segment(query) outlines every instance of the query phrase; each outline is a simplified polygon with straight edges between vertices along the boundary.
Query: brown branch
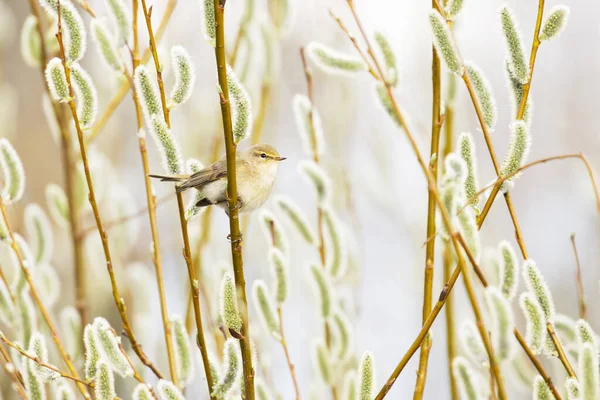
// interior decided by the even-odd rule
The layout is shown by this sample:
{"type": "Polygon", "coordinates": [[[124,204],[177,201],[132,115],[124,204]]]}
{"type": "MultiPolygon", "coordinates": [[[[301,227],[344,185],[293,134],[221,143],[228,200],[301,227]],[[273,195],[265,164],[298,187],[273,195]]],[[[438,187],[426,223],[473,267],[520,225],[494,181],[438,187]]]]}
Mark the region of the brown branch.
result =
{"type": "Polygon", "coordinates": [[[550,389],[553,395],[556,400],[562,400],[562,399],[551,378],[545,370],[539,361],[530,349],[525,340],[517,329],[515,329],[514,334],[517,340],[527,355],[530,360],[534,365],[536,369],[542,377],[550,389]]]}
{"type": "Polygon", "coordinates": [[[278,315],[280,332],[281,332],[281,338],[280,342],[283,348],[290,373],[293,383],[296,395],[296,400],[300,400],[300,391],[295,372],[295,367],[291,360],[284,332],[281,307],[278,307],[277,311],[278,315]]]}
{"type": "Polygon", "coordinates": [[[580,260],[576,244],[575,237],[575,233],[572,233],[570,236],[571,241],[576,262],[576,278],[578,294],[579,310],[579,318],[586,320],[586,304],[583,285],[580,260]]]}
{"type": "Polygon", "coordinates": [[[578,379],[569,361],[557,336],[553,326],[551,322],[547,322],[547,331],[558,353],[558,357],[561,362],[565,368],[571,378],[578,379]]]}

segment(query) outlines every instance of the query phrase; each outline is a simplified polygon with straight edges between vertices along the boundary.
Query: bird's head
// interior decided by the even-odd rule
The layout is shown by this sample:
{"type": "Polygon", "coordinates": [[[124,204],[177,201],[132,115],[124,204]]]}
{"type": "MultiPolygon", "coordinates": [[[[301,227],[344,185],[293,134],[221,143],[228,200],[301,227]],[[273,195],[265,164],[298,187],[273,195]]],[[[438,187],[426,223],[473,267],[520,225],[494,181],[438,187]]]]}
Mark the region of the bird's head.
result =
{"type": "Polygon", "coordinates": [[[281,161],[285,160],[285,157],[281,157],[278,152],[273,146],[266,144],[260,144],[249,147],[246,151],[254,162],[265,165],[266,164],[277,164],[281,161]]]}

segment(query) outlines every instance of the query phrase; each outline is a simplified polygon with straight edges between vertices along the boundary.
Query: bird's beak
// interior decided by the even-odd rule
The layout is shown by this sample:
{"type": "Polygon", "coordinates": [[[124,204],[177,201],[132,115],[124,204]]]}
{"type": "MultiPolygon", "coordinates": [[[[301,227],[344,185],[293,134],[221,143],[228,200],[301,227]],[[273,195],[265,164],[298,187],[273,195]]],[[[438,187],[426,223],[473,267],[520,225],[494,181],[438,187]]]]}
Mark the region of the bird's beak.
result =
{"type": "Polygon", "coordinates": [[[281,161],[286,160],[286,157],[277,157],[275,158],[277,161],[281,161]]]}

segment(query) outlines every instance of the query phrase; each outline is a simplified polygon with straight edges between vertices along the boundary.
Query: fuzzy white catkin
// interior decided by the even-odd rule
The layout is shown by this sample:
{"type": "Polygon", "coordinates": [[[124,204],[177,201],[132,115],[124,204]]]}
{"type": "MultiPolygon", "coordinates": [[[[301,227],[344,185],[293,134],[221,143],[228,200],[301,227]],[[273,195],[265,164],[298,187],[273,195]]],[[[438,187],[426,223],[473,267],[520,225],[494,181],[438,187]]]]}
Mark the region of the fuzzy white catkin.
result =
{"type": "Polygon", "coordinates": [[[115,39],[113,35],[106,27],[103,22],[97,19],[92,19],[91,24],[91,36],[96,45],[97,50],[106,66],[116,72],[122,72],[123,66],[120,60],[115,39]]]}
{"type": "Polygon", "coordinates": [[[4,281],[0,280],[0,320],[7,326],[11,327],[14,322],[13,320],[15,311],[15,307],[10,294],[9,290],[4,281]]]}
{"type": "MultiPolygon", "coordinates": [[[[511,115],[513,119],[518,119],[518,112],[524,91],[523,87],[524,85],[511,75],[509,60],[506,58],[505,65],[505,72],[506,80],[510,90],[511,110],[511,115]]],[[[533,108],[533,102],[531,99],[531,95],[529,95],[526,102],[522,118],[527,123],[528,127],[531,123],[533,108]]]]}
{"type": "Polygon", "coordinates": [[[171,131],[167,126],[162,115],[156,115],[156,114],[151,117],[151,128],[152,137],[161,155],[162,165],[166,173],[173,175],[181,174],[184,168],[183,161],[179,144],[175,139],[171,131]]]}
{"type": "Polygon", "coordinates": [[[24,219],[27,236],[34,254],[35,264],[43,264],[49,262],[52,255],[53,243],[53,235],[51,226],[48,218],[42,208],[37,203],[31,203],[26,206],[24,213],[24,219]]]}
{"type": "Polygon", "coordinates": [[[509,70],[513,78],[517,79],[520,83],[524,84],[529,81],[529,65],[525,57],[525,52],[523,43],[516,20],[512,10],[507,5],[501,7],[500,12],[500,17],[502,29],[503,30],[508,52],[508,62],[509,70]]]}
{"type": "Polygon", "coordinates": [[[433,39],[433,43],[442,60],[443,60],[449,71],[461,76],[464,72],[464,68],[454,41],[452,38],[451,32],[444,19],[437,10],[432,10],[429,15],[429,20],[431,27],[433,39]]]}
{"type": "Polygon", "coordinates": [[[214,4],[214,0],[203,0],[203,11],[204,21],[203,28],[205,39],[208,43],[214,47],[216,46],[216,25],[214,4]]]}
{"type": "Polygon", "coordinates": [[[541,375],[537,375],[534,380],[533,385],[533,394],[532,396],[533,400],[548,400],[555,399],[549,387],[541,375]]]}
{"type": "Polygon", "coordinates": [[[131,12],[125,4],[125,0],[106,0],[107,8],[109,9],[112,21],[116,29],[119,46],[127,43],[131,43],[132,29],[131,30],[132,18],[131,12]]]}
{"type": "Polygon", "coordinates": [[[0,168],[2,171],[3,185],[0,195],[6,204],[10,204],[20,200],[25,190],[25,173],[21,159],[12,145],[6,138],[0,138],[0,168]]]}
{"type": "Polygon", "coordinates": [[[294,25],[296,14],[296,6],[294,0],[279,0],[269,2],[269,14],[273,23],[277,30],[279,36],[286,37],[291,31],[294,25]]]}
{"type": "Polygon", "coordinates": [[[281,60],[281,50],[279,44],[279,38],[275,28],[269,20],[265,20],[260,23],[260,27],[264,54],[264,58],[263,62],[264,66],[263,73],[263,83],[270,84],[274,82],[279,71],[281,60]]]}
{"type": "Polygon", "coordinates": [[[26,291],[22,291],[16,301],[17,323],[19,333],[19,337],[22,343],[29,343],[30,339],[34,332],[38,331],[37,316],[33,303],[29,295],[26,291]]]}
{"type": "MultiPolygon", "coordinates": [[[[60,0],[61,23],[63,32],[63,43],[64,43],[66,59],[69,64],[80,60],[84,56],[86,48],[86,32],[82,17],[70,0],[60,0]]],[[[51,15],[54,20],[58,20],[58,0],[38,0],[47,13],[51,15]]]]}
{"type": "Polygon", "coordinates": [[[175,78],[175,82],[169,100],[169,107],[171,108],[184,103],[188,101],[192,93],[195,84],[196,76],[195,69],[190,56],[183,46],[173,46],[171,50],[171,58],[172,66],[175,78]]]}
{"type": "Polygon", "coordinates": [[[374,82],[374,92],[377,98],[377,102],[376,102],[391,119],[400,127],[402,127],[402,123],[397,114],[392,100],[385,85],[381,82],[374,82]]]}
{"type": "Polygon", "coordinates": [[[95,342],[103,360],[105,360],[110,364],[110,368],[115,372],[124,377],[132,376],[134,372],[126,357],[120,349],[120,337],[117,337],[107,320],[101,317],[96,317],[93,323],[93,333],[95,342]]]}
{"type": "Polygon", "coordinates": [[[64,191],[60,186],[51,183],[46,186],[45,194],[47,207],[54,222],[61,227],[66,227],[69,222],[69,206],[67,197],[64,191]]]}
{"type": "Polygon", "coordinates": [[[312,184],[315,189],[319,206],[323,206],[329,202],[331,194],[331,181],[329,177],[321,167],[313,161],[305,160],[299,162],[297,168],[298,172],[308,183],[312,184]]]}
{"type": "Polygon", "coordinates": [[[566,381],[565,386],[565,387],[567,391],[567,400],[580,400],[580,392],[579,383],[577,379],[568,377],[566,381]]]}
{"type": "Polygon", "coordinates": [[[578,335],[576,327],[576,322],[571,318],[563,314],[556,313],[554,318],[553,325],[557,334],[560,338],[562,342],[568,345],[572,344],[576,344],[578,339],[578,335]]]}
{"type": "Polygon", "coordinates": [[[45,69],[45,75],[51,96],[54,100],[61,101],[66,101],[70,98],[69,90],[64,69],[61,61],[57,56],[49,61],[45,69]]]}
{"type": "Polygon", "coordinates": [[[486,301],[492,317],[492,325],[493,329],[491,337],[495,356],[499,361],[509,360],[513,357],[516,349],[513,333],[514,327],[514,319],[511,305],[498,288],[491,286],[486,289],[486,301]]]}
{"type": "Polygon", "coordinates": [[[529,346],[533,354],[540,354],[547,340],[546,322],[546,318],[542,309],[536,297],[531,292],[525,292],[520,295],[519,303],[525,317],[527,325],[526,330],[526,342],[529,346]]]}
{"type": "Polygon", "coordinates": [[[580,348],[578,364],[579,368],[579,374],[578,374],[580,385],[581,400],[597,400],[600,396],[600,371],[598,367],[599,362],[598,353],[598,348],[591,343],[584,343],[580,348]]]}
{"type": "MultiPolygon", "coordinates": [[[[41,333],[37,332],[32,335],[29,343],[28,352],[31,355],[35,356],[40,361],[48,365],[48,350],[44,336],[41,333]]],[[[59,373],[49,368],[42,366],[35,360],[30,359],[28,360],[29,366],[29,371],[37,376],[42,382],[47,383],[52,381],[60,377],[59,373]]]]}
{"type": "Polygon", "coordinates": [[[217,395],[217,397],[226,395],[233,387],[238,380],[241,370],[241,361],[238,340],[231,338],[225,342],[224,349],[224,355],[225,363],[221,377],[214,387],[213,393],[217,395]]]}
{"type": "Polygon", "coordinates": [[[452,362],[452,373],[457,383],[459,390],[461,400],[480,400],[479,393],[481,392],[477,378],[474,372],[465,358],[461,357],[455,357],[452,362]]]}
{"type": "MultiPolygon", "coordinates": [[[[513,174],[518,171],[518,169],[524,165],[527,159],[531,145],[531,139],[529,129],[529,127],[525,121],[520,120],[513,123],[511,127],[511,134],[509,140],[508,150],[500,169],[501,176],[505,176],[513,174]]],[[[504,181],[501,190],[505,193],[509,191],[515,180],[521,174],[517,173],[504,181]]]]}
{"type": "Polygon", "coordinates": [[[38,30],[38,23],[37,18],[33,15],[29,15],[25,20],[21,31],[20,42],[21,54],[26,64],[32,67],[38,67],[41,63],[41,42],[38,30]]]}
{"type": "Polygon", "coordinates": [[[533,260],[528,259],[524,262],[523,271],[524,280],[529,291],[535,295],[541,307],[545,317],[548,322],[552,322],[555,312],[555,308],[551,293],[541,272],[533,260]]]}
{"type": "Polygon", "coordinates": [[[478,182],[477,168],[476,149],[474,140],[471,134],[467,132],[464,132],[460,134],[458,141],[459,154],[466,164],[467,170],[467,175],[464,186],[466,199],[471,201],[471,206],[477,208],[478,204],[478,198],[475,197],[478,190],[479,183],[478,182]]]}
{"type": "MultiPolygon", "coordinates": [[[[479,263],[481,252],[481,241],[478,227],[476,214],[474,209],[469,207],[465,209],[460,213],[458,215],[460,232],[464,239],[471,254],[476,262],[479,263]]],[[[460,204],[464,203],[464,196],[461,192],[460,204]]]]}
{"type": "Polygon", "coordinates": [[[306,45],[305,50],[309,58],[322,70],[330,74],[345,75],[367,70],[368,66],[361,58],[345,54],[332,49],[320,43],[313,41],[306,45]]]}
{"type": "Polygon", "coordinates": [[[268,244],[277,248],[285,255],[289,255],[289,241],[281,224],[275,214],[266,209],[261,210],[260,219],[262,228],[268,244]]]}
{"type": "Polygon", "coordinates": [[[249,95],[247,91],[238,79],[232,68],[228,64],[227,69],[227,82],[232,109],[233,136],[236,144],[248,137],[252,134],[252,123],[253,119],[252,112],[252,104],[249,95]]]}
{"type": "Polygon", "coordinates": [[[375,362],[372,353],[366,351],[362,357],[359,365],[357,386],[358,396],[358,400],[372,400],[373,398],[376,381],[375,362]]]}
{"type": "Polygon", "coordinates": [[[450,20],[454,20],[458,15],[462,9],[464,1],[465,0],[448,0],[445,4],[444,8],[446,19],[450,20]]]}
{"type": "Polygon", "coordinates": [[[292,106],[295,118],[296,125],[302,141],[305,155],[312,157],[314,154],[323,155],[325,151],[325,142],[322,124],[319,112],[313,105],[308,97],[302,94],[295,94],[292,101],[292,106]],[[312,112],[312,122],[311,119],[311,110],[312,112]]]}
{"type": "Polygon", "coordinates": [[[273,247],[269,250],[268,257],[272,276],[274,282],[273,286],[274,300],[279,308],[284,303],[288,296],[289,288],[289,273],[288,262],[285,256],[279,249],[273,247]]]}
{"type": "Polygon", "coordinates": [[[333,374],[332,368],[331,357],[327,348],[323,342],[319,340],[313,344],[313,354],[312,356],[316,371],[321,379],[325,384],[329,384],[332,382],[333,374]]]}
{"type": "Polygon", "coordinates": [[[27,358],[23,356],[22,363],[24,367],[23,376],[24,383],[27,399],[32,400],[46,400],[47,396],[45,386],[41,379],[31,370],[30,365],[27,358]]]}
{"type": "Polygon", "coordinates": [[[272,296],[263,280],[256,280],[253,285],[253,299],[256,311],[260,318],[264,329],[279,342],[281,339],[281,333],[277,315],[272,296]]]}
{"type": "Polygon", "coordinates": [[[472,84],[478,104],[482,113],[484,123],[488,129],[493,129],[496,123],[497,117],[497,110],[493,92],[490,83],[484,75],[481,69],[471,62],[466,62],[465,64],[466,72],[468,75],[472,84]]]}
{"type": "Polygon", "coordinates": [[[81,339],[83,334],[81,316],[73,306],[66,306],[60,311],[59,317],[61,332],[62,333],[67,351],[74,359],[78,359],[81,354],[81,339]]]}
{"type": "Polygon", "coordinates": [[[347,269],[348,259],[348,251],[343,231],[339,222],[333,211],[330,207],[325,207],[323,210],[323,219],[325,223],[326,233],[326,239],[327,248],[326,255],[326,268],[334,279],[338,279],[344,275],[347,269]]]}
{"type": "Polygon", "coordinates": [[[344,377],[343,388],[343,399],[352,400],[358,400],[357,387],[357,374],[356,370],[348,371],[344,377]]]}
{"type": "Polygon", "coordinates": [[[335,354],[337,360],[344,361],[352,354],[351,350],[353,345],[352,330],[350,321],[346,314],[340,309],[339,309],[333,313],[332,320],[332,324],[336,332],[335,337],[336,337],[335,344],[335,354]]]}
{"type": "Polygon", "coordinates": [[[97,374],[97,365],[100,360],[100,354],[97,345],[96,340],[93,333],[93,329],[92,325],[88,324],[84,329],[83,339],[85,351],[85,363],[84,367],[86,380],[91,380],[95,378],[97,374]]]}
{"type": "MultiPolygon", "coordinates": [[[[200,191],[194,190],[192,195],[186,208],[185,217],[188,221],[193,218],[201,212],[202,208],[195,205],[204,198],[204,197],[200,191]]],[[[188,159],[186,162],[186,168],[187,172],[191,175],[203,169],[203,164],[199,160],[193,159],[188,159]]]]}
{"type": "Polygon", "coordinates": [[[385,68],[385,79],[388,83],[394,87],[398,85],[399,81],[399,75],[397,65],[396,57],[393,50],[390,42],[388,38],[384,33],[380,31],[376,31],[374,34],[374,41],[377,47],[380,52],[384,62],[385,68]]]}
{"type": "Polygon", "coordinates": [[[584,346],[582,345],[586,343],[590,343],[597,347],[597,342],[596,335],[591,326],[586,320],[579,319],[575,325],[579,346],[584,346]]]}
{"type": "Polygon", "coordinates": [[[185,327],[185,325],[181,317],[177,316],[173,316],[171,319],[171,325],[173,333],[173,346],[175,350],[175,358],[177,370],[177,375],[180,381],[180,385],[185,385],[190,384],[194,376],[194,365],[188,333],[185,327]]]}
{"type": "Polygon", "coordinates": [[[313,264],[310,267],[310,276],[313,289],[315,291],[319,304],[320,316],[326,319],[332,314],[334,291],[333,286],[331,282],[331,278],[327,270],[313,264]]]}
{"type": "Polygon", "coordinates": [[[150,389],[149,385],[143,383],[139,383],[135,388],[132,394],[132,399],[135,400],[153,400],[154,398],[150,389]]]}
{"type": "Polygon", "coordinates": [[[58,384],[56,390],[54,398],[57,400],[75,400],[76,398],[74,393],[68,384],[67,384],[63,382],[63,383],[58,384]]]}
{"type": "Polygon", "coordinates": [[[158,115],[162,114],[162,108],[159,95],[159,92],[155,82],[146,66],[141,65],[136,68],[134,75],[134,83],[136,94],[141,106],[147,126],[151,126],[152,122],[152,115],[158,115]]]}
{"type": "Polygon", "coordinates": [[[95,398],[99,400],[112,400],[116,397],[114,377],[113,372],[105,361],[101,360],[96,365],[97,372],[95,380],[95,398]]]}
{"type": "Polygon", "coordinates": [[[74,63],[71,67],[71,74],[76,103],[77,103],[77,114],[82,128],[84,129],[88,128],[92,125],[96,118],[98,101],[96,88],[90,75],[78,64],[74,63]]]}
{"type": "Polygon", "coordinates": [[[482,339],[473,320],[468,319],[463,321],[460,328],[458,337],[464,352],[473,362],[479,365],[484,365],[488,362],[488,358],[482,339]]]}
{"type": "Polygon", "coordinates": [[[560,35],[566,26],[568,19],[570,11],[569,7],[563,5],[559,5],[553,7],[549,12],[548,16],[545,20],[541,28],[539,39],[541,41],[546,41],[551,39],[560,35]]]}
{"type": "Polygon", "coordinates": [[[222,324],[226,327],[232,329],[237,332],[240,332],[242,327],[242,320],[237,307],[237,300],[236,289],[233,277],[230,273],[225,273],[222,278],[220,290],[219,303],[219,307],[222,324]]]}
{"type": "Polygon", "coordinates": [[[270,400],[273,398],[267,386],[264,382],[260,377],[256,377],[255,380],[255,388],[256,398],[259,400],[270,400]]]}
{"type": "Polygon", "coordinates": [[[499,251],[501,255],[501,261],[500,265],[501,271],[501,289],[504,296],[509,300],[511,300],[515,297],[518,285],[519,269],[518,261],[513,247],[506,241],[499,242],[499,251]]]}
{"type": "Polygon", "coordinates": [[[317,241],[315,232],[310,225],[306,216],[302,210],[289,196],[277,195],[273,200],[281,212],[286,216],[290,223],[307,243],[310,245],[316,245],[317,241]]]}
{"type": "Polygon", "coordinates": [[[157,384],[157,390],[160,400],[185,400],[185,399],[179,388],[170,381],[161,378],[157,384]]]}

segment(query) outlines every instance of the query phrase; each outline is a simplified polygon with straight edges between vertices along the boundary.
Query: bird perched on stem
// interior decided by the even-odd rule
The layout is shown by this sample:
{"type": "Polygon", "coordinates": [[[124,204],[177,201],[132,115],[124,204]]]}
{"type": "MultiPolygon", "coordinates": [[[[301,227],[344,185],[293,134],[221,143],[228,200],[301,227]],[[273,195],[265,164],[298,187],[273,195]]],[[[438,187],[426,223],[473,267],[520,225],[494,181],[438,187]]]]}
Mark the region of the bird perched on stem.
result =
{"type": "MultiPolygon", "coordinates": [[[[238,202],[239,212],[250,212],[262,206],[270,194],[277,172],[279,162],[285,160],[285,157],[281,157],[275,148],[266,144],[258,144],[236,153],[236,163],[238,202]]],[[[148,175],[153,178],[158,178],[162,181],[179,183],[176,190],[179,193],[191,188],[198,190],[203,197],[196,204],[197,208],[212,205],[218,205],[228,213],[229,211],[226,191],[227,187],[227,167],[226,158],[224,157],[192,175],[165,176],[161,175],[148,175]]]]}

